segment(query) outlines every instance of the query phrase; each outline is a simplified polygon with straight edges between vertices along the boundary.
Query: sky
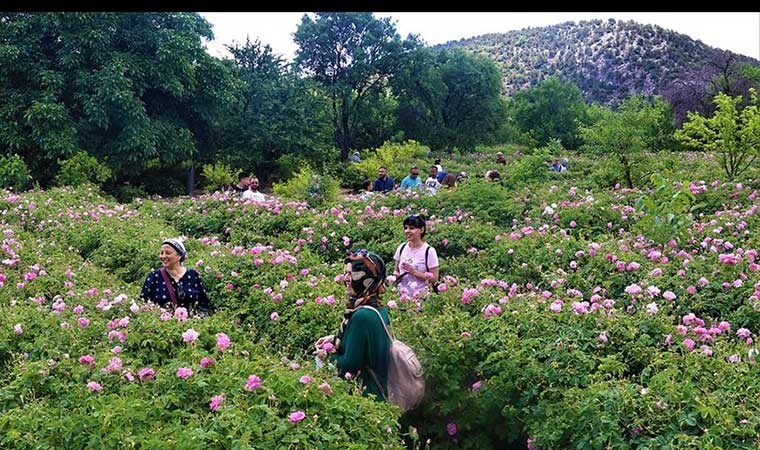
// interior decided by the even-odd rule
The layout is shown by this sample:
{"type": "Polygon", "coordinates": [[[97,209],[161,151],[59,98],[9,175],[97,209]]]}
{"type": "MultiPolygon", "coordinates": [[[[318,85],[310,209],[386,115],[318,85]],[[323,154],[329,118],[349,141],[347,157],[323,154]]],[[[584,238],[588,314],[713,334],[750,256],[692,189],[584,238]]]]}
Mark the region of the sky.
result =
{"type": "MultiPolygon", "coordinates": [[[[375,17],[393,17],[397,32],[404,38],[410,33],[418,34],[429,46],[490,33],[501,33],[531,27],[538,27],[558,24],[563,22],[599,19],[633,20],[637,23],[655,25],[684,34],[709,46],[760,59],[760,12],[728,13],[724,12],[612,13],[595,12],[589,13],[552,13],[548,12],[524,13],[495,12],[489,13],[459,12],[434,13],[375,13],[375,17]]],[[[274,52],[291,61],[295,53],[296,46],[293,41],[293,35],[304,13],[246,12],[227,12],[223,13],[200,13],[212,24],[215,39],[207,44],[208,53],[218,57],[230,57],[224,46],[235,42],[243,44],[248,36],[252,42],[258,38],[262,44],[271,46],[274,52]]]]}

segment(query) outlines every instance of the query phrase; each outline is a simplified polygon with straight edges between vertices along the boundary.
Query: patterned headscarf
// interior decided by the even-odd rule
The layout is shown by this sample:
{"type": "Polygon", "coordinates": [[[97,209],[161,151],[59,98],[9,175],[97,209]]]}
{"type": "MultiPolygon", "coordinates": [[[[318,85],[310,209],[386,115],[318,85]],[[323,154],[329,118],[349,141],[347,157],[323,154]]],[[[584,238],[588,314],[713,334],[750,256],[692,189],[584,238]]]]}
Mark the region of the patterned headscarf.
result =
{"type": "Polygon", "coordinates": [[[182,241],[177,238],[171,238],[163,241],[162,244],[170,245],[172,247],[177,251],[180,256],[180,262],[182,262],[186,259],[187,253],[182,241]]]}
{"type": "Polygon", "coordinates": [[[352,287],[357,296],[348,299],[344,313],[344,317],[340,325],[339,330],[335,337],[335,345],[339,350],[345,329],[353,313],[362,306],[367,305],[377,308],[381,307],[378,295],[385,292],[386,269],[385,264],[381,257],[376,254],[363,249],[354,252],[350,253],[344,262],[352,264],[350,274],[352,287]]]}

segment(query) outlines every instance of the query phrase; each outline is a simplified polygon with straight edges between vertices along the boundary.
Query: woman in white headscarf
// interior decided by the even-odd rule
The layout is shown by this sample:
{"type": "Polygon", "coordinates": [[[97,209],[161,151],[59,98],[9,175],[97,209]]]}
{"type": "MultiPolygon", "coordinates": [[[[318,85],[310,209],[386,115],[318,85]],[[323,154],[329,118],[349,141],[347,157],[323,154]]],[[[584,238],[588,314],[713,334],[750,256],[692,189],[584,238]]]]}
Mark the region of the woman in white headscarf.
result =
{"type": "Polygon", "coordinates": [[[208,313],[210,310],[208,298],[205,291],[205,287],[198,272],[184,267],[183,263],[187,255],[185,248],[181,240],[177,239],[167,239],[162,242],[159,255],[162,264],[161,268],[154,270],[147,276],[142,288],[141,296],[144,300],[153,302],[163,307],[170,305],[174,307],[184,307],[199,313],[208,313]]]}

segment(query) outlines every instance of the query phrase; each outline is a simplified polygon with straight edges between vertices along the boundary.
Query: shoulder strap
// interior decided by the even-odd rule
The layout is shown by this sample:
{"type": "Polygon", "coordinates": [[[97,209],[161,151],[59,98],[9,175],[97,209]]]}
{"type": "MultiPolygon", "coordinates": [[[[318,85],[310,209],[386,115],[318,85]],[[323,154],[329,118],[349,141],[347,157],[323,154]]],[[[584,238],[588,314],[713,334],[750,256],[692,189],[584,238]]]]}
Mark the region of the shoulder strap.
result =
{"type": "Polygon", "coordinates": [[[407,244],[407,242],[404,242],[401,246],[400,250],[399,251],[399,259],[401,258],[401,254],[406,246],[407,244]]]}
{"type": "Polygon", "coordinates": [[[160,272],[167,288],[173,305],[177,308],[178,304],[176,294],[173,287],[166,269],[161,267],[160,272]]]}
{"type": "Polygon", "coordinates": [[[391,341],[395,340],[394,339],[393,335],[392,335],[380,313],[376,308],[369,306],[361,306],[360,309],[369,309],[375,312],[379,318],[381,323],[382,324],[385,331],[391,341]]]}
{"type": "MultiPolygon", "coordinates": [[[[377,315],[386,333],[391,341],[392,343],[393,338],[380,313],[376,308],[369,306],[361,306],[360,309],[370,309],[374,311],[377,315]]],[[[384,400],[387,402],[389,401],[384,389],[377,376],[371,368],[367,367],[367,369],[376,384],[380,390],[384,400]]]]}
{"type": "Polygon", "coordinates": [[[428,257],[431,246],[426,243],[427,247],[425,253],[425,261],[426,271],[429,272],[430,272],[430,270],[428,264],[428,257]]]}

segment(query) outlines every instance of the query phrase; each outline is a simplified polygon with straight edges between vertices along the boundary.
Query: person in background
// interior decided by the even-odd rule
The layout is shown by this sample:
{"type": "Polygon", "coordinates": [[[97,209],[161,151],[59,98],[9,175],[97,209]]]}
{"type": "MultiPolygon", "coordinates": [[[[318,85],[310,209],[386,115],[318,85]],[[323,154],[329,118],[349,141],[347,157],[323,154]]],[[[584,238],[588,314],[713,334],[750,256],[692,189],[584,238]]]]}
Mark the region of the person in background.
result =
{"type": "Polygon", "coordinates": [[[385,326],[390,326],[390,317],[379,296],[385,292],[386,271],[385,264],[381,257],[364,249],[349,253],[345,260],[344,271],[341,281],[345,283],[347,298],[343,319],[337,333],[319,338],[315,343],[317,359],[325,360],[330,353],[330,359],[335,363],[342,378],[348,373],[361,376],[364,396],[374,395],[375,401],[382,401],[387,398],[387,382],[390,342],[385,326]]]}
{"type": "Polygon", "coordinates": [[[425,183],[425,187],[430,194],[436,194],[440,188],[441,184],[438,178],[438,166],[433,164],[430,168],[429,174],[430,176],[426,179],[425,183]]]}
{"type": "Polygon", "coordinates": [[[414,214],[406,217],[403,224],[406,241],[398,246],[394,255],[395,265],[393,274],[401,292],[412,298],[418,298],[427,293],[429,284],[434,284],[438,281],[439,273],[439,262],[436,250],[424,241],[426,230],[426,216],[419,214],[414,214]]]}
{"type": "Polygon", "coordinates": [[[205,287],[200,275],[197,271],[185,268],[183,264],[187,255],[184,245],[180,239],[165,239],[161,244],[159,256],[162,265],[160,269],[153,270],[145,279],[140,296],[143,300],[152,302],[163,307],[171,306],[175,308],[182,307],[199,314],[206,314],[210,312],[209,300],[205,291],[205,287]]]}
{"type": "Polygon", "coordinates": [[[415,165],[410,168],[410,175],[406,176],[402,181],[400,187],[401,190],[412,189],[416,189],[422,186],[423,182],[419,176],[419,167],[415,165]]]}
{"type": "Polygon", "coordinates": [[[249,182],[249,175],[242,173],[238,175],[238,183],[232,187],[233,191],[240,197],[248,188],[249,182]]]}
{"type": "Polygon", "coordinates": [[[254,176],[250,180],[247,190],[242,193],[242,200],[253,200],[257,202],[262,202],[266,201],[266,196],[262,193],[259,192],[259,182],[258,178],[254,176]]]}
{"type": "Polygon", "coordinates": [[[486,180],[490,182],[500,181],[500,173],[496,170],[490,170],[485,173],[486,180]]]}
{"type": "Polygon", "coordinates": [[[394,182],[393,178],[388,175],[386,166],[381,166],[378,170],[378,176],[373,185],[372,190],[376,192],[382,192],[386,193],[391,191],[394,187],[394,182]]]}
{"type": "Polygon", "coordinates": [[[441,165],[441,158],[439,157],[434,160],[434,163],[437,167],[439,173],[444,172],[444,171],[441,165]]]}
{"type": "Polygon", "coordinates": [[[569,160],[567,158],[563,158],[560,165],[560,169],[559,172],[566,172],[568,169],[569,160]]]}
{"type": "Polygon", "coordinates": [[[441,186],[445,186],[448,188],[454,188],[456,185],[457,177],[455,174],[451,173],[447,173],[446,175],[441,182],[441,186]]]}
{"type": "Polygon", "coordinates": [[[354,152],[351,157],[351,162],[357,163],[361,161],[360,154],[359,156],[359,152],[354,152]]]}
{"type": "Polygon", "coordinates": [[[502,152],[498,151],[496,155],[497,155],[496,162],[498,164],[506,165],[506,160],[502,152]]]}
{"type": "Polygon", "coordinates": [[[557,159],[553,159],[549,168],[550,171],[555,171],[560,172],[560,167],[561,167],[557,159]]]}

